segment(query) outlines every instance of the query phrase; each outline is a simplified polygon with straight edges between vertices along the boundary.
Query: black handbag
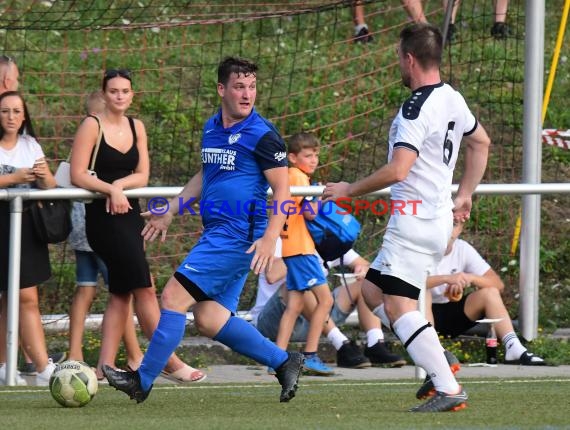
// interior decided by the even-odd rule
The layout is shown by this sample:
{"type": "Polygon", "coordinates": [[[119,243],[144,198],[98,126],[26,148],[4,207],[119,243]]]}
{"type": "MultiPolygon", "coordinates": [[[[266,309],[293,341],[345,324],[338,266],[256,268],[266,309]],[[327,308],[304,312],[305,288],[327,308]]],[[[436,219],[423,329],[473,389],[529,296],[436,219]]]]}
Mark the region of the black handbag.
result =
{"type": "Polygon", "coordinates": [[[71,206],[69,200],[38,200],[32,202],[30,210],[35,232],[38,238],[45,243],[57,243],[65,241],[69,235],[72,229],[71,214],[71,206]]]}

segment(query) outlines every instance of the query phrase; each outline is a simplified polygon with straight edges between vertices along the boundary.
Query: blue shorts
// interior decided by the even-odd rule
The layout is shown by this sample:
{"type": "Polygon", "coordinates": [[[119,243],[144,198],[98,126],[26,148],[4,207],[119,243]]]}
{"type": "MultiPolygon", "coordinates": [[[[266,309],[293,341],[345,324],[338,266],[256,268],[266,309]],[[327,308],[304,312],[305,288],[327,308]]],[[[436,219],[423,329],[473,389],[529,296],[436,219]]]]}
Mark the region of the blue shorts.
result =
{"type": "MultiPolygon", "coordinates": [[[[281,318],[285,310],[286,305],[282,301],[278,291],[268,300],[258,317],[256,328],[266,337],[273,341],[276,339],[281,318]]],[[[302,315],[297,318],[290,340],[292,342],[305,342],[309,329],[309,321],[302,315]]],[[[339,308],[335,299],[335,301],[331,310],[330,317],[337,326],[342,325],[346,320],[351,312],[345,313],[339,308]]],[[[337,289],[333,293],[334,298],[336,299],[337,289]]]]}
{"type": "Polygon", "coordinates": [[[288,290],[305,291],[317,286],[327,284],[326,278],[319,260],[316,255],[298,255],[284,258],[283,259],[287,267],[286,285],[288,290]]]}
{"type": "Polygon", "coordinates": [[[75,250],[76,268],[76,285],[80,287],[87,286],[96,286],[98,281],[98,274],[101,273],[105,286],[108,286],[108,272],[104,263],[96,253],[92,252],[75,250]]]}
{"type": "Polygon", "coordinates": [[[204,233],[177,270],[177,272],[192,282],[207,296],[220,304],[235,314],[237,310],[239,298],[249,272],[254,253],[246,254],[252,242],[239,238],[222,229],[212,229],[204,233]]]}

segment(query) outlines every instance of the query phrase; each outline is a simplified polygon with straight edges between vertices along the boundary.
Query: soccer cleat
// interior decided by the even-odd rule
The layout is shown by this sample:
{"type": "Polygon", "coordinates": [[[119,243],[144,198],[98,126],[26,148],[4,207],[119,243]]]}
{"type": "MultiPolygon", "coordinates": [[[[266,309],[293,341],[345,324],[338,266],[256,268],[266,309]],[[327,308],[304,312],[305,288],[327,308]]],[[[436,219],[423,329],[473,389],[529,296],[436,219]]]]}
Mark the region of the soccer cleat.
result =
{"type": "MultiPolygon", "coordinates": [[[[427,375],[422,385],[416,393],[416,398],[421,400],[433,396],[436,392],[435,387],[429,375],[427,375]]],[[[447,350],[444,350],[444,354],[452,372],[455,375],[461,368],[460,362],[454,354],[447,350]]]]}
{"type": "Polygon", "coordinates": [[[294,398],[298,387],[298,382],[303,366],[305,360],[303,354],[297,352],[289,353],[289,357],[280,367],[276,369],[276,373],[275,375],[279,382],[282,388],[280,396],[280,402],[287,402],[294,398]]]}
{"type": "Polygon", "coordinates": [[[136,400],[137,404],[143,402],[151,392],[152,386],[146,391],[144,391],[141,385],[139,371],[129,371],[117,370],[107,365],[103,365],[102,370],[110,385],[116,389],[125,393],[132,399],[136,400]]]}
{"type": "Polygon", "coordinates": [[[546,366],[547,364],[545,360],[527,351],[523,352],[518,360],[505,360],[504,363],[507,364],[517,365],[534,366],[546,366]]]}
{"type": "Polygon", "coordinates": [[[354,368],[366,368],[371,366],[370,360],[364,356],[356,344],[352,341],[346,341],[337,352],[337,367],[354,368]]]}
{"type": "Polygon", "coordinates": [[[494,38],[498,40],[502,39],[506,39],[511,33],[510,27],[505,23],[503,22],[495,22],[491,29],[491,34],[494,38]]]}
{"type": "Polygon", "coordinates": [[[373,37],[370,33],[367,27],[362,27],[359,32],[353,36],[353,42],[356,43],[360,43],[364,44],[369,43],[373,41],[373,37]]]}
{"type": "Polygon", "coordinates": [[[449,394],[441,392],[436,392],[436,394],[424,403],[410,409],[409,412],[436,412],[457,411],[466,408],[468,397],[465,391],[461,388],[459,394],[449,394]]]}
{"type": "Polygon", "coordinates": [[[379,341],[371,347],[366,347],[364,351],[364,355],[369,358],[373,366],[386,367],[401,367],[406,364],[406,360],[399,355],[393,353],[388,349],[384,343],[379,341]]]}
{"type": "Polygon", "coordinates": [[[305,356],[304,369],[304,373],[308,375],[321,376],[330,376],[334,375],[334,370],[325,364],[316,353],[309,356],[305,356]]]}
{"type": "Polygon", "coordinates": [[[448,29],[446,39],[447,43],[450,44],[454,42],[456,35],[457,31],[456,27],[454,23],[450,23],[448,27],[448,29]]]}

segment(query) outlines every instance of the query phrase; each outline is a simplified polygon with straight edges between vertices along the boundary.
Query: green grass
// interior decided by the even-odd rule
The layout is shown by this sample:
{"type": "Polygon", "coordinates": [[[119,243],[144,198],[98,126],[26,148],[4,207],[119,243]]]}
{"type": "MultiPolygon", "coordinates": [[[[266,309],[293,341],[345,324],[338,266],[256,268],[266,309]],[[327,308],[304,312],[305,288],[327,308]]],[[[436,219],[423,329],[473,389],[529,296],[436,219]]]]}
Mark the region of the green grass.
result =
{"type": "Polygon", "coordinates": [[[189,387],[158,385],[145,403],[137,405],[122,394],[108,387],[102,388],[90,404],[80,409],[61,408],[51,397],[46,389],[0,388],[0,420],[2,427],[11,430],[40,428],[45,429],[77,428],[88,429],[193,429],[327,429],[348,428],[352,429],[449,428],[489,429],[502,428],[532,429],[543,428],[569,428],[568,397],[570,390],[570,378],[559,379],[465,380],[470,398],[467,409],[456,413],[424,414],[407,413],[407,409],[419,403],[413,397],[419,382],[410,380],[390,381],[344,381],[320,383],[301,383],[297,397],[288,404],[278,403],[279,388],[278,384],[204,385],[189,387]]]}

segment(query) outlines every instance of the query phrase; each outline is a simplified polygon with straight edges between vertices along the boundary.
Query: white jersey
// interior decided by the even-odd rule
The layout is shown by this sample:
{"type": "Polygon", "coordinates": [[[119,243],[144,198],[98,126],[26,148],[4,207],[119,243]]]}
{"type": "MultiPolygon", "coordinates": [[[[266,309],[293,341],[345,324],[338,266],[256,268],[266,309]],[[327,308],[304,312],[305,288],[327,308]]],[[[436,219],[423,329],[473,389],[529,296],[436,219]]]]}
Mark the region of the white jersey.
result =
{"type": "MultiPolygon", "coordinates": [[[[454,243],[451,252],[447,255],[445,255],[438,265],[433,275],[447,275],[462,272],[473,274],[478,276],[482,276],[490,269],[490,265],[485,261],[472,245],[461,239],[457,239],[454,243]]],[[[447,284],[443,284],[430,289],[432,296],[432,303],[448,303],[449,299],[444,295],[448,286],[447,284]]]]}
{"type": "Polygon", "coordinates": [[[438,218],[451,210],[453,206],[450,189],[454,170],[462,137],[474,132],[478,124],[476,119],[469,109],[462,95],[447,84],[441,83],[425,86],[415,90],[407,101],[403,104],[391,126],[389,137],[389,146],[388,161],[391,161],[395,148],[405,148],[416,152],[418,157],[405,180],[391,186],[391,199],[404,201],[419,200],[416,215],[421,218],[430,219],[438,218]]]}

